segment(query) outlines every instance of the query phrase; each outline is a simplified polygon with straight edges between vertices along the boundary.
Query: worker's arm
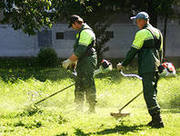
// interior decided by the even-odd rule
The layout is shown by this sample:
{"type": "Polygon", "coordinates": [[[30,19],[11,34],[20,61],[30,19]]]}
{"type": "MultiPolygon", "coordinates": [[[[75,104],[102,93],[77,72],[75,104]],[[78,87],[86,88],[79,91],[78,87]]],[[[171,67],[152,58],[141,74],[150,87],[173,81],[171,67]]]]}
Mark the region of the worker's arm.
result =
{"type": "Polygon", "coordinates": [[[79,45],[75,48],[74,52],[67,60],[63,61],[62,66],[67,69],[67,68],[73,64],[73,63],[76,64],[79,58],[83,57],[85,54],[88,46],[91,42],[92,41],[92,37],[88,32],[84,30],[84,32],[83,30],[80,34],[80,37],[78,42],[77,44],[79,45]]]}
{"type": "Polygon", "coordinates": [[[69,58],[69,60],[73,61],[71,62],[76,62],[78,59],[78,57],[73,53],[69,58]]]}
{"type": "Polygon", "coordinates": [[[120,63],[117,65],[117,69],[121,70],[121,69],[129,64],[133,59],[137,53],[142,47],[144,43],[145,35],[145,30],[143,30],[145,29],[141,30],[136,33],[135,38],[131,47],[122,63],[120,63]]]}
{"type": "Polygon", "coordinates": [[[122,65],[123,66],[125,67],[126,66],[132,61],[138,51],[139,50],[133,47],[131,47],[131,48],[128,52],[125,59],[123,60],[122,65]]]}
{"type": "Polygon", "coordinates": [[[87,49],[87,48],[91,43],[93,39],[93,35],[91,35],[91,33],[87,32],[91,30],[83,30],[80,34],[80,38],[79,39],[77,48],[75,48],[74,53],[75,56],[77,56],[77,58],[80,58],[85,56],[87,49]]]}

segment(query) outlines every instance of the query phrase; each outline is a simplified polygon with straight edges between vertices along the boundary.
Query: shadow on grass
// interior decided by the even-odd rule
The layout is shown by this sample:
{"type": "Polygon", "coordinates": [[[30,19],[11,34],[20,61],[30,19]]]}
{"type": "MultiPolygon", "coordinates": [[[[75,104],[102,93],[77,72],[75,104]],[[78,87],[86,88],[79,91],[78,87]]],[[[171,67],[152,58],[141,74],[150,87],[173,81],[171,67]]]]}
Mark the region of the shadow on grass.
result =
{"type": "Polygon", "coordinates": [[[26,110],[19,112],[15,112],[4,114],[0,114],[0,119],[16,119],[24,117],[30,117],[36,114],[42,114],[43,112],[43,110],[37,110],[31,109],[33,110],[28,110],[24,109],[26,110]]]}
{"type": "Polygon", "coordinates": [[[68,136],[68,133],[64,133],[63,131],[63,133],[55,135],[56,136],[68,136]]]}
{"type": "Polygon", "coordinates": [[[34,78],[43,82],[44,81],[49,80],[53,81],[60,80],[68,78],[73,78],[73,74],[72,76],[71,72],[67,72],[67,71],[61,68],[41,68],[31,67],[29,68],[24,68],[8,69],[0,69],[0,78],[5,82],[13,82],[13,83],[20,79],[21,80],[28,80],[30,78],[34,78]]]}
{"type": "MultiPolygon", "coordinates": [[[[11,82],[13,83],[20,79],[24,81],[30,79],[30,78],[34,78],[38,80],[43,82],[47,80],[55,81],[60,80],[66,79],[69,78],[73,79],[75,78],[71,71],[68,70],[68,71],[62,68],[47,68],[31,67],[27,67],[25,68],[11,68],[7,69],[3,68],[0,68],[0,78],[5,82],[11,82]]],[[[100,73],[95,76],[95,78],[100,79],[102,79],[101,78],[110,80],[112,82],[117,82],[121,81],[122,77],[120,73],[116,70],[112,70],[114,71],[104,72],[106,73],[100,73]]]]}
{"type": "Polygon", "coordinates": [[[179,107],[175,109],[176,108],[169,109],[171,108],[167,109],[162,109],[162,113],[180,113],[180,107],[179,107]]]}
{"type": "Polygon", "coordinates": [[[25,123],[20,120],[12,125],[15,127],[23,127],[27,129],[40,128],[42,125],[43,124],[39,121],[34,120],[33,122],[29,123],[25,123]]]}
{"type": "Polygon", "coordinates": [[[101,135],[116,134],[114,133],[121,134],[125,134],[129,132],[134,132],[140,130],[142,130],[142,128],[140,128],[145,126],[143,125],[128,126],[122,125],[118,125],[113,128],[105,129],[97,132],[93,132],[87,133],[84,132],[80,129],[79,128],[75,129],[74,135],[75,134],[77,136],[89,136],[94,134],[95,135],[101,135]]]}
{"type": "Polygon", "coordinates": [[[122,76],[119,71],[115,70],[111,70],[113,71],[103,72],[105,73],[100,73],[95,76],[95,78],[99,79],[103,79],[101,78],[106,79],[110,80],[110,81],[115,83],[116,82],[120,82],[122,78],[122,76]]]}
{"type": "Polygon", "coordinates": [[[37,121],[36,119],[28,121],[23,121],[21,120],[22,116],[17,113],[12,113],[8,114],[0,115],[0,120],[3,119],[10,120],[7,122],[8,123],[4,122],[1,123],[6,123],[6,125],[7,126],[9,126],[6,131],[9,132],[8,129],[10,127],[23,127],[27,129],[38,128],[40,128],[42,125],[41,121],[37,121]],[[12,120],[11,122],[9,121],[12,120]]]}

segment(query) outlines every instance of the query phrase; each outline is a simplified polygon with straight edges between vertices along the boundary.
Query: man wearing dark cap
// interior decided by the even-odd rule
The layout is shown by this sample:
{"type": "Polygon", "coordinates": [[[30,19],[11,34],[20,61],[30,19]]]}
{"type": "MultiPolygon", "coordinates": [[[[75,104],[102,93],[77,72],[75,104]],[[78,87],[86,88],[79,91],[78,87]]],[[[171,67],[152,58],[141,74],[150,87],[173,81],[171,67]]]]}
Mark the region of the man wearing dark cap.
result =
{"type": "Polygon", "coordinates": [[[130,50],[127,54],[125,59],[124,59],[122,63],[117,64],[117,69],[121,70],[121,69],[129,64],[135,56],[137,53],[138,55],[138,71],[140,76],[142,77],[143,89],[144,98],[148,109],[148,111],[152,118],[152,121],[148,123],[148,125],[155,128],[159,128],[164,127],[160,114],[160,107],[158,103],[156,98],[157,94],[157,83],[159,78],[158,73],[158,68],[160,64],[162,59],[163,43],[163,38],[161,32],[156,28],[152,26],[149,22],[149,15],[145,12],[141,12],[136,15],[136,16],[130,18],[136,20],[136,24],[140,30],[136,32],[135,38],[132,45],[130,50]]]}
{"type": "Polygon", "coordinates": [[[70,66],[74,63],[78,63],[76,65],[76,70],[77,74],[75,86],[75,101],[77,105],[77,110],[83,110],[84,96],[86,96],[86,100],[88,101],[89,105],[89,112],[95,112],[96,96],[96,90],[93,76],[96,68],[97,62],[97,57],[95,49],[94,50],[96,40],[95,35],[92,29],[85,23],[84,22],[82,18],[77,15],[71,15],[70,20],[69,27],[71,27],[79,32],[76,35],[76,40],[74,46],[74,52],[68,59],[63,62],[63,67],[67,69],[70,66]]]}

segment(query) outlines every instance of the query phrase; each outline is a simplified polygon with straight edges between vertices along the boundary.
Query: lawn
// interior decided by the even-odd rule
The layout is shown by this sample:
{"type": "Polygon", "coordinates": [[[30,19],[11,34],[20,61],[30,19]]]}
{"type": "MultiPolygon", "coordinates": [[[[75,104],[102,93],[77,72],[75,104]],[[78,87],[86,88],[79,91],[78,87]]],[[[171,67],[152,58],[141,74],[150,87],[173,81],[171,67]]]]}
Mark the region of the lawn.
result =
{"type": "MultiPolygon", "coordinates": [[[[37,111],[30,111],[28,107],[31,104],[65,87],[73,83],[73,77],[70,72],[68,72],[60,68],[48,68],[46,69],[34,68],[28,67],[30,68],[18,68],[10,69],[0,68],[0,93],[1,91],[0,100],[0,136],[76,136],[101,136],[99,135],[110,136],[122,135],[129,136],[180,136],[180,74],[172,78],[161,78],[158,85],[158,100],[162,109],[162,117],[165,124],[165,128],[155,129],[145,126],[151,119],[147,112],[144,100],[142,95],[134,101],[128,107],[123,110],[123,112],[129,112],[131,116],[119,119],[115,119],[110,116],[110,112],[117,112],[120,107],[122,106],[138,93],[142,90],[141,80],[134,78],[123,77],[118,71],[114,70],[111,72],[97,75],[95,79],[97,88],[97,105],[96,114],[87,114],[87,104],[84,108],[84,112],[75,111],[75,105],[73,101],[74,97],[73,91],[74,87],[70,88],[63,92],[39,104],[37,111]]],[[[136,72],[133,70],[128,70],[125,72],[136,72]]]]}

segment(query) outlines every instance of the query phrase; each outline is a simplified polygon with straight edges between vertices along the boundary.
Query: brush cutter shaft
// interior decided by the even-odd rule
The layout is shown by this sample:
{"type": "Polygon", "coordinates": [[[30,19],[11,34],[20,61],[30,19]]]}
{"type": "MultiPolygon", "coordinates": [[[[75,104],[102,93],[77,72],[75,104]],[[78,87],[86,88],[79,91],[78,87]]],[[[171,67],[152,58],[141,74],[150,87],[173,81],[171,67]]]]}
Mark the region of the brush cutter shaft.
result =
{"type": "MultiPolygon", "coordinates": [[[[67,89],[75,85],[75,84],[76,83],[72,84],[63,89],[56,92],[44,98],[39,101],[38,101],[35,103],[33,104],[36,105],[42,102],[55,95],[61,92],[62,92],[67,89]]],[[[99,70],[96,70],[94,75],[96,75],[102,72],[102,69],[97,69],[99,70]]],[[[77,76],[77,75],[76,71],[75,71],[71,73],[75,76],[77,76]]]]}
{"type": "Polygon", "coordinates": [[[34,104],[35,105],[36,105],[42,102],[55,95],[61,92],[62,92],[67,89],[75,85],[76,84],[72,84],[68,86],[50,95],[42,99],[34,104]]]}
{"type": "Polygon", "coordinates": [[[120,72],[124,77],[135,77],[141,80],[142,80],[142,77],[138,76],[140,75],[134,74],[127,74],[123,73],[122,69],[120,72]]]}
{"type": "MultiPolygon", "coordinates": [[[[120,112],[133,101],[144,92],[142,91],[139,93],[126,104],[120,109],[119,108],[119,112],[120,112]]],[[[135,77],[141,80],[143,79],[139,76],[135,74],[127,74],[123,73],[122,69],[121,72],[122,76],[127,77],[135,77]]]]}
{"type": "Polygon", "coordinates": [[[120,109],[119,108],[119,112],[120,112],[127,106],[134,100],[143,93],[143,91],[139,93],[126,104],[120,109]]]}

